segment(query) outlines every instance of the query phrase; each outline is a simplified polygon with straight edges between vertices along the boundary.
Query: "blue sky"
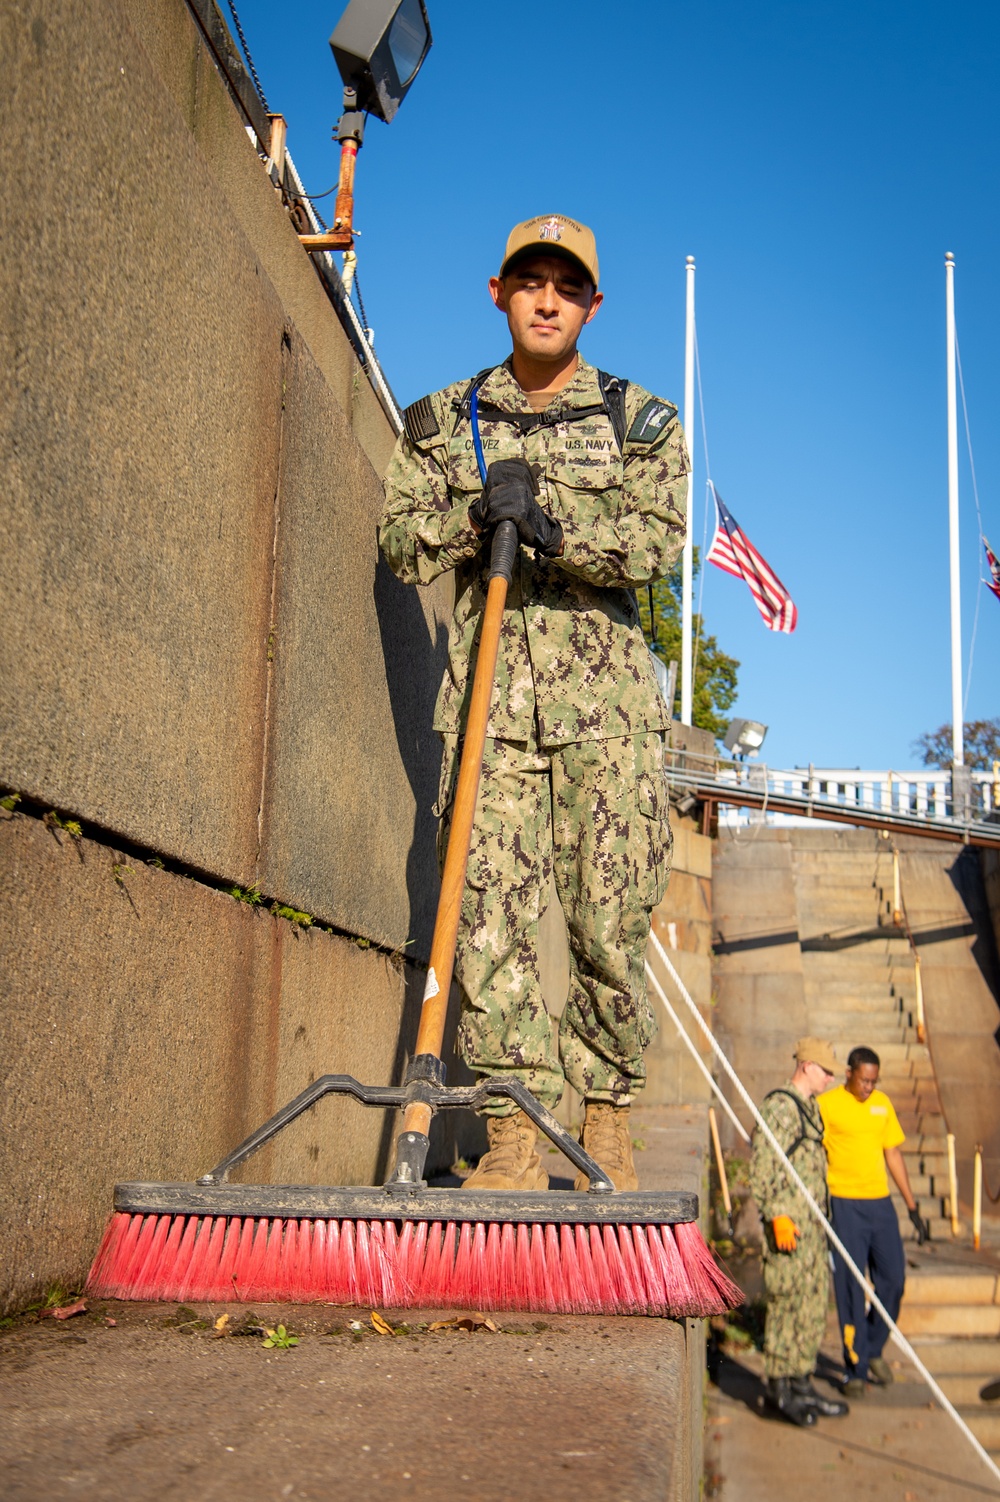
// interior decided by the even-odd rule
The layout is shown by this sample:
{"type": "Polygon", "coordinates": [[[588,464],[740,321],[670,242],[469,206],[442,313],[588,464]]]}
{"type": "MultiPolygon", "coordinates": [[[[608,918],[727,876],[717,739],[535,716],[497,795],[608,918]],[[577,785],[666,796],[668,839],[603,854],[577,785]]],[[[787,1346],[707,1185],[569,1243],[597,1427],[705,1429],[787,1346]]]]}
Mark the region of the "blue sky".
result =
{"type": "MultiPolygon", "coordinates": [[[[598,236],[606,303],[581,346],[591,361],[682,402],[685,255],[696,256],[699,343],[712,475],[729,508],[793,593],[801,623],[791,639],[766,631],[743,584],[709,567],[702,600],[707,627],[741,664],[738,712],[770,725],[764,756],[772,765],[914,767],[912,740],[950,717],[943,256],[955,251],[958,326],[985,532],[1000,546],[1000,212],[998,194],[1000,8],[990,3],[866,0],[658,5],[642,0],[551,0],[491,7],[474,0],[426,0],[436,40],[423,70],[391,126],[371,121],[358,166],[356,218],[361,286],[380,358],[402,403],[504,357],[506,328],[485,293],[511,223],[539,212],[562,211],[590,223],[598,236]]],[[[338,158],[329,132],[340,111],[340,82],[326,42],[340,11],[303,0],[278,14],[263,0],[237,0],[270,106],[289,119],[289,147],[311,193],[335,182],[338,158]]],[[[967,717],[1000,715],[1000,602],[982,588],[967,717]]],[[[981,564],[965,439],[961,453],[963,632],[967,668],[981,564]]],[[[695,431],[694,537],[701,544],[705,525],[705,458],[700,422],[695,431]]]]}

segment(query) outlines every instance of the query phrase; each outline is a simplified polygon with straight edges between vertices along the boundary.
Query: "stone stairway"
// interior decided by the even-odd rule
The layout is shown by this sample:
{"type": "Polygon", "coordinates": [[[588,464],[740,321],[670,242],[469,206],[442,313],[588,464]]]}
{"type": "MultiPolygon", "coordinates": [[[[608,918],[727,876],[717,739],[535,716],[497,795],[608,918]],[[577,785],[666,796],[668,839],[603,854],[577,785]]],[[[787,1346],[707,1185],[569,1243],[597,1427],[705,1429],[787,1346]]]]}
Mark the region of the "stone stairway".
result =
{"type": "MultiPolygon", "coordinates": [[[[929,1048],[916,1037],[914,962],[905,933],[893,923],[892,855],[890,846],[873,835],[840,839],[832,850],[830,833],[823,832],[813,841],[797,837],[792,849],[792,871],[796,898],[808,1032],[832,1039],[842,1060],[857,1044],[874,1048],[881,1060],[880,1088],[891,1098],[907,1140],[902,1149],[913,1192],[935,1240],[950,1238],[946,1131],[929,1048]]],[[[901,1197],[890,1184],[904,1237],[912,1240],[914,1232],[901,1197]]]]}
{"type": "Polygon", "coordinates": [[[906,1292],[899,1319],[900,1328],[978,1439],[995,1459],[1000,1458],[1000,1401],[984,1402],[979,1397],[983,1386],[1000,1378],[1000,1262],[987,1254],[977,1254],[956,1245],[937,1255],[923,1251],[910,1254],[906,1292]]]}
{"type": "MultiPolygon", "coordinates": [[[[941,1096],[959,1141],[959,1174],[971,1162],[971,1142],[987,1142],[987,1182],[1000,1181],[1000,1137],[990,1160],[988,1123],[1000,1119],[995,1003],[984,978],[982,928],[965,886],[956,882],[954,853],[913,840],[902,850],[902,895],[919,945],[930,1048],[917,1037],[915,966],[906,933],[894,923],[892,845],[872,833],[825,828],[765,828],[720,838],[713,863],[713,980],[716,1033],[756,1101],[790,1073],[793,1041],[805,1033],[831,1038],[842,1061],[856,1045],[872,1046],[881,1058],[881,1086],[893,1102],[906,1136],[903,1151],[914,1196],[931,1227],[932,1241],[919,1248],[900,1196],[894,1193],[906,1253],[907,1282],[899,1326],[985,1448],[1000,1460],[1000,1402],[982,1402],[979,1391],[1000,1376],[1000,1218],[983,1220],[984,1250],[974,1254],[966,1226],[953,1239],[950,1215],[946,1126],[941,1096]]],[[[895,1364],[897,1385],[873,1392],[865,1413],[922,1407],[927,1391],[914,1369],[889,1345],[886,1353],[895,1364]]],[[[946,1468],[965,1443],[948,1423],[940,1456],[946,1468]]],[[[733,1133],[728,1148],[738,1158],[746,1150],[733,1133]]],[[[960,1178],[960,1199],[966,1205],[971,1187],[960,1178]]]]}

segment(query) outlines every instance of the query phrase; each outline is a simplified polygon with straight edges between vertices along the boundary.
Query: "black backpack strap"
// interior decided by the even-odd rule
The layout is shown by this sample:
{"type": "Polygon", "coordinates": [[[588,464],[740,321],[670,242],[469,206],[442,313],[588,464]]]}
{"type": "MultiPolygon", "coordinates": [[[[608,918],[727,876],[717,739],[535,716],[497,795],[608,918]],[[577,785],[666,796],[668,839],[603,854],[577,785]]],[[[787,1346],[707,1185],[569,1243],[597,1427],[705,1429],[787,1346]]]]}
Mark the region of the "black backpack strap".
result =
{"type": "Polygon", "coordinates": [[[473,395],[497,367],[486,367],[478,373],[470,382],[462,396],[455,404],[457,413],[454,431],[463,419],[469,421],[471,414],[471,404],[473,395]]]}
{"type": "Polygon", "coordinates": [[[810,1141],[822,1144],[822,1134],[818,1137],[814,1135],[816,1126],[806,1111],[804,1104],[799,1096],[792,1091],[779,1086],[765,1096],[765,1101],[777,1096],[785,1096],[792,1100],[798,1111],[800,1122],[800,1131],[794,1142],[786,1151],[786,1157],[791,1158],[804,1141],[810,1141]]]}
{"type": "MultiPolygon", "coordinates": [[[[479,410],[490,412],[491,416],[518,428],[523,436],[536,428],[590,417],[606,411],[610,418],[619,452],[623,449],[626,430],[626,411],[625,404],[628,381],[598,370],[597,375],[602,398],[602,405],[578,409],[557,408],[552,414],[538,413],[511,414],[486,405],[479,410]]],[[[487,367],[476,375],[456,403],[456,430],[461,420],[470,420],[472,396],[497,367],[487,367]]]]}
{"type": "Polygon", "coordinates": [[[623,451],[626,433],[626,397],[628,382],[598,369],[597,375],[605,409],[611,420],[619,452],[623,451]]]}

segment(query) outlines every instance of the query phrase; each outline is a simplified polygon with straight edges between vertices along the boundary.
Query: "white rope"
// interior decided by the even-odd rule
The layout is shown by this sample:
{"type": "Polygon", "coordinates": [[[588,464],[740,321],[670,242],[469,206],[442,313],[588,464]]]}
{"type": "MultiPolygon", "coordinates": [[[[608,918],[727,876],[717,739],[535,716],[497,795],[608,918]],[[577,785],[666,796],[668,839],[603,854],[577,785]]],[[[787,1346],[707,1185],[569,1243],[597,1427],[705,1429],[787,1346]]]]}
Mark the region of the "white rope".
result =
{"type": "Polygon", "coordinates": [[[751,1139],[719,1085],[712,1075],[693,1042],[685,1030],[681,1021],[669,1000],[658,978],[647,960],[645,966],[647,976],[651,982],[658,998],[674,1023],[683,1043],[688,1049],[711,1089],[728,1115],[737,1132],[745,1142],[750,1143],[751,1139]]]}
{"type": "Polygon", "coordinates": [[[1000,1482],[1000,1469],[979,1441],[943,1392],[874,1292],[839,1238],[819,1205],[798,1174],[767,1124],[704,1020],[656,934],[651,931],[650,938],[659,957],[723,1069],[753,1116],[758,1127],[784,1167],[789,1177],[803,1196],[813,1216],[823,1227],[830,1242],[840,1254],[852,1276],[866,1294],[872,1305],[885,1321],[897,1346],[909,1358],[929,1387],[940,1405],[960,1429],[996,1479],[1000,1482]]]}

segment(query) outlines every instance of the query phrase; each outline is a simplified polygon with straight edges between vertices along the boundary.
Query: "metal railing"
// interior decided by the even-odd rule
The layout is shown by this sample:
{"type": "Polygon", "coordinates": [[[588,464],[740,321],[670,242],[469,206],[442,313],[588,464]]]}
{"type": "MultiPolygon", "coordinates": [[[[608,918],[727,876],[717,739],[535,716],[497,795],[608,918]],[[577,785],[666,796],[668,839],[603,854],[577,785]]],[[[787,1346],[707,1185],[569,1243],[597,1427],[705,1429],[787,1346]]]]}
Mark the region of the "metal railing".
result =
{"type": "Polygon", "coordinates": [[[668,778],[682,806],[687,794],[693,802],[719,807],[719,823],[731,827],[760,822],[761,814],[772,823],[818,819],[918,834],[979,845],[1000,847],[1000,767],[989,771],[960,770],[959,776],[933,769],[914,772],[812,767],[783,770],[752,762],[735,762],[686,751],[668,751],[668,778]]]}

